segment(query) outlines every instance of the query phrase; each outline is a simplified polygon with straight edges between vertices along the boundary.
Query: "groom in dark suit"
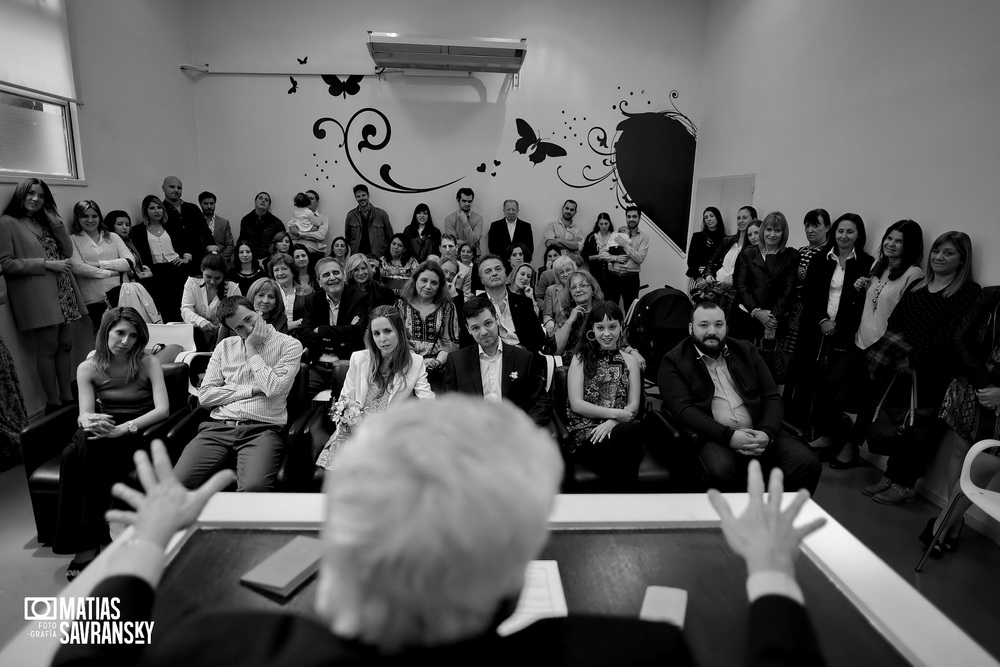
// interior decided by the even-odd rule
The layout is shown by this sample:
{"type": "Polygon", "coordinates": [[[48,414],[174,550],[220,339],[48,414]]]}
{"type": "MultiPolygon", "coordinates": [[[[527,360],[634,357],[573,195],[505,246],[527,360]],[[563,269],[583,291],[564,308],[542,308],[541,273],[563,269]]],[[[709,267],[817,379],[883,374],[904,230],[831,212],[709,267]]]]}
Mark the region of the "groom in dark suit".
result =
{"type": "Polygon", "coordinates": [[[501,342],[495,306],[486,295],[478,295],[463,306],[463,313],[468,331],[476,344],[465,347],[449,355],[444,368],[444,384],[446,392],[459,392],[480,396],[489,402],[512,401],[540,426],[548,425],[551,416],[549,396],[545,390],[545,370],[541,358],[531,352],[501,342]]]}

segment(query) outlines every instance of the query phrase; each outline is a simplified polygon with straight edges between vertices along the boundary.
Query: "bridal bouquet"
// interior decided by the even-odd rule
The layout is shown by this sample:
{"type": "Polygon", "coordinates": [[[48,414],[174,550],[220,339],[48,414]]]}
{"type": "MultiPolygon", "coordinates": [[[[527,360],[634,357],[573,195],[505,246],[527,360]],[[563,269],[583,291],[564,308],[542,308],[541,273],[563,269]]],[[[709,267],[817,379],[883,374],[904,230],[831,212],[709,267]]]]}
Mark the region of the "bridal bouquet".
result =
{"type": "Polygon", "coordinates": [[[355,400],[347,398],[339,398],[334,404],[331,409],[329,415],[332,421],[338,425],[355,426],[359,424],[364,416],[364,406],[355,400]]]}

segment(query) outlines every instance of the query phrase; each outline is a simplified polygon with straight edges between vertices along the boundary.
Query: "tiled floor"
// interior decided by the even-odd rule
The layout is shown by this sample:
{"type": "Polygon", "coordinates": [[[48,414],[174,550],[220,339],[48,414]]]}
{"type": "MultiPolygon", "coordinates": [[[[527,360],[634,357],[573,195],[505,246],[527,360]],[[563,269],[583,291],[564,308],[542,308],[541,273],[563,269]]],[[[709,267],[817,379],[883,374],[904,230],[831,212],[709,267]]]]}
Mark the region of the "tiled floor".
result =
{"type": "MultiPolygon", "coordinates": [[[[972,530],[964,530],[959,551],[928,563],[920,575],[913,571],[921,554],[921,546],[917,538],[927,519],[939,510],[923,498],[910,505],[895,507],[880,506],[860,493],[859,488],[878,480],[882,473],[867,464],[854,469],[834,472],[826,467],[815,500],[989,651],[1000,660],[1000,597],[996,583],[1000,564],[1000,547],[972,530]]],[[[64,572],[71,557],[53,555],[50,549],[37,545],[23,469],[19,466],[0,475],[0,635],[0,645],[9,640],[23,625],[23,597],[55,595],[65,584],[64,572]]]]}

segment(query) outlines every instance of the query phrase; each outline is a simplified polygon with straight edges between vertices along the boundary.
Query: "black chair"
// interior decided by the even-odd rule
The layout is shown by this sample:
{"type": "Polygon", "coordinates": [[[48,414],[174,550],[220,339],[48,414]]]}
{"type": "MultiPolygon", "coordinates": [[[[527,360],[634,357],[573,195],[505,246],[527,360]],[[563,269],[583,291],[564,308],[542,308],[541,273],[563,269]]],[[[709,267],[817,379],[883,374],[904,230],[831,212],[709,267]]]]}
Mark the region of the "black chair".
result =
{"type": "MultiPolygon", "coordinates": [[[[31,424],[21,431],[21,437],[26,476],[36,527],[38,543],[43,544],[52,544],[57,515],[61,464],[64,450],[77,429],[78,406],[72,405],[46,416],[31,424]]],[[[164,378],[169,400],[170,413],[167,419],[148,427],[143,433],[143,440],[147,448],[154,438],[161,438],[187,414],[189,367],[183,363],[172,362],[162,364],[164,378]]]]}
{"type": "MultiPolygon", "coordinates": [[[[596,473],[573,459],[568,452],[570,436],[568,430],[568,394],[567,390],[568,378],[568,367],[559,367],[554,370],[552,386],[553,422],[556,436],[565,465],[564,477],[561,489],[563,493],[598,493],[602,485],[596,473]]],[[[653,441],[648,435],[648,421],[644,401],[640,401],[640,412],[637,416],[642,422],[646,452],[638,472],[638,492],[657,493],[670,492],[672,476],[669,470],[653,452],[672,443],[657,442],[654,447],[649,447],[653,441]]]]}
{"type": "Polygon", "coordinates": [[[286,490],[301,492],[321,492],[324,471],[315,465],[316,460],[333,431],[333,426],[328,415],[331,404],[338,398],[347,376],[350,364],[346,359],[333,363],[333,376],[330,401],[312,406],[310,410],[303,411],[289,431],[287,454],[284,470],[284,479],[286,490]]]}
{"type": "MultiPolygon", "coordinates": [[[[211,409],[201,406],[197,399],[192,397],[193,404],[191,412],[173,424],[171,429],[164,435],[163,439],[172,462],[176,463],[184,449],[197,434],[200,425],[211,417],[211,409]]],[[[297,375],[286,399],[288,423],[292,424],[305,411],[311,406],[308,393],[309,370],[307,358],[309,351],[303,350],[297,375]]],[[[286,430],[286,440],[283,454],[276,479],[276,486],[283,490],[288,490],[287,470],[289,449],[289,441],[287,434],[291,429],[286,430]]],[[[216,469],[235,468],[235,456],[231,455],[220,462],[216,469]]],[[[226,491],[233,491],[236,487],[235,481],[226,491]]]]}

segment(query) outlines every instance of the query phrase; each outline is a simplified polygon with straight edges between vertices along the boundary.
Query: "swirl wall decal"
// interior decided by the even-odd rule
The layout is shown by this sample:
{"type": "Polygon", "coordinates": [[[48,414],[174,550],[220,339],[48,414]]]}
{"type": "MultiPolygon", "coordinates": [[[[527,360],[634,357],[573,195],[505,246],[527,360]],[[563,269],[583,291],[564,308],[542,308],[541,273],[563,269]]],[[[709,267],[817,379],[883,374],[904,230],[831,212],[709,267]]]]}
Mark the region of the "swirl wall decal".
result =
{"type": "Polygon", "coordinates": [[[625,208],[634,204],[643,209],[643,216],[662,231],[682,254],[687,246],[687,231],[697,134],[697,126],[673,104],[680,95],[673,89],[669,95],[672,109],[653,112],[629,112],[630,102],[624,98],[614,107],[626,118],[618,123],[609,150],[607,130],[598,126],[592,127],[587,133],[587,147],[602,158],[600,162],[606,169],[602,175],[594,175],[595,167],[587,163],[581,170],[582,182],[572,182],[563,176],[561,164],[556,170],[557,177],[566,186],[578,189],[591,187],[610,178],[620,207],[625,208]]]}
{"type": "Polygon", "coordinates": [[[402,185],[391,177],[392,166],[386,163],[382,164],[379,170],[380,183],[368,177],[357,165],[349,143],[350,132],[353,123],[360,115],[369,112],[374,114],[381,120],[384,131],[372,123],[367,123],[361,128],[359,140],[356,147],[358,153],[366,150],[379,151],[387,146],[392,136],[391,125],[385,114],[375,108],[367,107],[356,111],[344,126],[337,119],[326,117],[316,120],[313,125],[313,136],[321,140],[326,138],[327,130],[322,126],[326,123],[332,123],[340,129],[344,140],[337,147],[344,148],[345,154],[351,167],[360,178],[373,187],[386,192],[401,194],[412,194],[429,192],[450,186],[461,180],[464,176],[439,185],[421,188],[402,185]],[[372,142],[379,137],[381,130],[385,134],[376,144],[372,142]]]}

